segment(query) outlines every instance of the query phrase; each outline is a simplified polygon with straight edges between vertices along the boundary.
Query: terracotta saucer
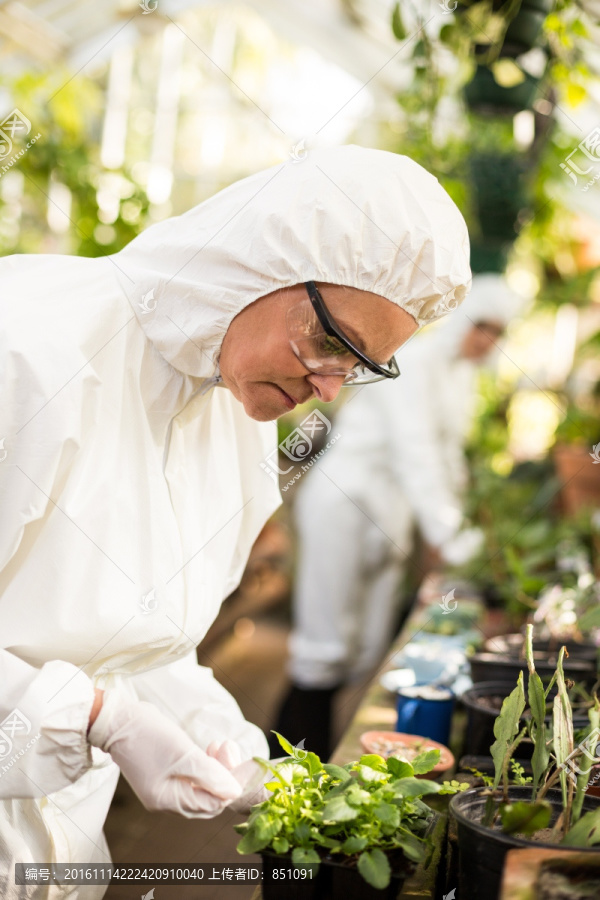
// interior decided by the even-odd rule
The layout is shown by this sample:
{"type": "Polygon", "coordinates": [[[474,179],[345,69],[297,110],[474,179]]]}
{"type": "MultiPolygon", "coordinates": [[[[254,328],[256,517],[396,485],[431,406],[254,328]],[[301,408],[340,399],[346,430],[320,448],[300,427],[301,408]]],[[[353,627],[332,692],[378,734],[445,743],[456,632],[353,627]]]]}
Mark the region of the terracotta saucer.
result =
{"type": "Polygon", "coordinates": [[[397,744],[412,748],[419,744],[419,752],[434,749],[440,749],[440,759],[437,765],[429,772],[419,777],[431,778],[445,773],[455,765],[454,756],[448,748],[437,742],[421,736],[389,731],[366,731],[360,737],[360,742],[364,750],[369,753],[375,753],[385,758],[395,752],[395,748],[388,744],[397,744]],[[385,743],[389,746],[381,746],[385,743]]]}

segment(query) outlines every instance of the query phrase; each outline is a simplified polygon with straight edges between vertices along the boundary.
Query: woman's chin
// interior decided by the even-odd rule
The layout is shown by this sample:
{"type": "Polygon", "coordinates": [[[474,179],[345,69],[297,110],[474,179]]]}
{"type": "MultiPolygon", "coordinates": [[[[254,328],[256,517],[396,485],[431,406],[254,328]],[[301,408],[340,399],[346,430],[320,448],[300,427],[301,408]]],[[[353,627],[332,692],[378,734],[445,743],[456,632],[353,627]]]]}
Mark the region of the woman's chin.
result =
{"type": "Polygon", "coordinates": [[[275,420],[290,411],[281,404],[278,405],[266,399],[256,400],[249,397],[245,397],[243,403],[245,411],[248,416],[256,421],[262,422],[275,420]]]}

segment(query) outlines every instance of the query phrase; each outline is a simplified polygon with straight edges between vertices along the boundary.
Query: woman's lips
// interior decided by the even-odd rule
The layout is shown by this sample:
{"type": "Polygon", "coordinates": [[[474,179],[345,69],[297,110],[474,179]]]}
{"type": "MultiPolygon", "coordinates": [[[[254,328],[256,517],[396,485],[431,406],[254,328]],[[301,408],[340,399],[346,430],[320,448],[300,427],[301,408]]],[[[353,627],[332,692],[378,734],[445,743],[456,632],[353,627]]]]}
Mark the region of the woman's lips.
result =
{"type": "Polygon", "coordinates": [[[284,399],[286,405],[290,410],[294,409],[297,405],[296,401],[291,397],[282,389],[278,388],[282,395],[284,399]]]}

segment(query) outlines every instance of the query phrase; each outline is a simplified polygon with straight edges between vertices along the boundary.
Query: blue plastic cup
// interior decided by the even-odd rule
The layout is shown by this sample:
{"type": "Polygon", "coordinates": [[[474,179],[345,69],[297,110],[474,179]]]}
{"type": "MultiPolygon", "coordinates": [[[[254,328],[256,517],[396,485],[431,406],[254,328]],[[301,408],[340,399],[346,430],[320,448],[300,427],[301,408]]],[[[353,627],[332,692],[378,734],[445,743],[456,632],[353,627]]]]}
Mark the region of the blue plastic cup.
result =
{"type": "Polygon", "coordinates": [[[402,688],[397,695],[397,711],[398,715],[396,728],[398,732],[421,736],[438,742],[447,746],[449,740],[451,721],[455,701],[455,697],[451,690],[424,685],[402,688]]]}

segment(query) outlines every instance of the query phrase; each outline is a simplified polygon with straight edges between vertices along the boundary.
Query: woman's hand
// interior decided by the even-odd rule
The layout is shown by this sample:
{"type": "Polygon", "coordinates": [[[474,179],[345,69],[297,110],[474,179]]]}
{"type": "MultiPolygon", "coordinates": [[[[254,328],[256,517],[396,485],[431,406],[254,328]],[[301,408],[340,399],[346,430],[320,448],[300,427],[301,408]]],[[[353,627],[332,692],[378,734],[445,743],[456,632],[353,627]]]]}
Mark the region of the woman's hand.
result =
{"type": "Polygon", "coordinates": [[[207,754],[222,763],[233,775],[241,786],[242,790],[241,796],[231,803],[229,808],[233,811],[247,814],[252,806],[261,803],[270,796],[264,785],[265,780],[270,780],[272,776],[269,770],[252,759],[242,760],[240,749],[237,743],[228,739],[221,743],[214,741],[207,748],[207,754]]]}
{"type": "Polygon", "coordinates": [[[177,724],[165,716],[151,703],[133,700],[123,691],[117,689],[104,692],[102,706],[89,732],[89,741],[110,754],[146,808],[152,810],[172,811],[189,818],[208,818],[216,815],[242,794],[242,786],[226,766],[200,749],[177,724]]]}

